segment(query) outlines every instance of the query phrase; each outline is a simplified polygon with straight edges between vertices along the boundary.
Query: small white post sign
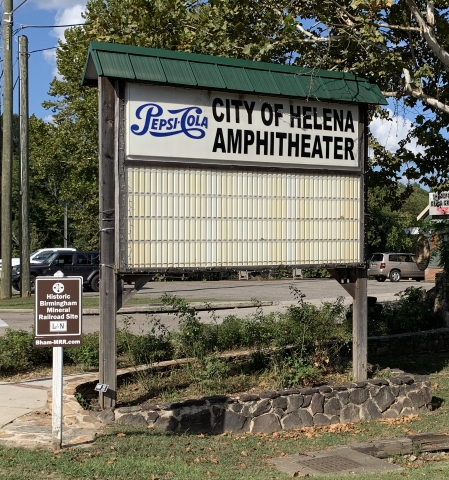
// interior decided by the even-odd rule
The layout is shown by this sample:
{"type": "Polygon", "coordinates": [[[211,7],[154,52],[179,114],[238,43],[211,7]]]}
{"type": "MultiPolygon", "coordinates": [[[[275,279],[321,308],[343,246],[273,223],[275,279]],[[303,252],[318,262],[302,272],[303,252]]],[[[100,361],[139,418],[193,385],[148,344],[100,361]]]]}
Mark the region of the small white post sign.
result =
{"type": "Polygon", "coordinates": [[[35,347],[53,347],[53,373],[52,396],[52,443],[55,450],[61,449],[62,444],[62,416],[63,412],[62,403],[63,368],[63,347],[77,346],[81,344],[82,322],[82,277],[37,277],[35,285],[35,347]]]}

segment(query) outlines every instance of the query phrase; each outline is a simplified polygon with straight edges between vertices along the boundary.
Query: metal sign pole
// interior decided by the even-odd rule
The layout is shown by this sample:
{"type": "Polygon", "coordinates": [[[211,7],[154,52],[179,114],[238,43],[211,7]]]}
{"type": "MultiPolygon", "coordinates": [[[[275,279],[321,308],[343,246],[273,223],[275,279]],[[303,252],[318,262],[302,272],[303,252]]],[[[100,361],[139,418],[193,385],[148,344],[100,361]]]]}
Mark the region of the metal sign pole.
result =
{"type": "Polygon", "coordinates": [[[60,450],[62,447],[62,427],[63,407],[62,396],[63,374],[63,347],[53,347],[53,371],[52,394],[52,444],[54,450],[60,450]]]}

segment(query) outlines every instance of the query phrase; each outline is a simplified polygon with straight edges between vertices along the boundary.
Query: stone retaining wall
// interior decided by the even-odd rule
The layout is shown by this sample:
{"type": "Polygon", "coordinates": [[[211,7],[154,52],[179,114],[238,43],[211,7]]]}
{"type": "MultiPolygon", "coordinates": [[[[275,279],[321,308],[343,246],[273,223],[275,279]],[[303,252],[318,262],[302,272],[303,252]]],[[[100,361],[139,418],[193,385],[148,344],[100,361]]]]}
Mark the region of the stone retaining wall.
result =
{"type": "MultiPolygon", "coordinates": [[[[183,431],[187,421],[181,417],[189,412],[206,419],[206,423],[211,431],[225,429],[237,421],[237,426],[244,422],[239,428],[251,431],[263,422],[272,421],[275,428],[296,428],[290,425],[297,420],[290,410],[293,401],[298,403],[298,409],[307,413],[301,413],[303,421],[307,424],[311,417],[314,425],[321,421],[332,423],[374,418],[379,414],[373,406],[373,402],[377,405],[377,401],[372,399],[372,392],[383,387],[383,392],[389,389],[395,400],[386,410],[378,406],[381,416],[402,416],[430,409],[430,391],[428,381],[416,376],[409,376],[415,380],[411,383],[403,382],[404,387],[397,392],[399,385],[390,382],[400,381],[402,377],[373,382],[387,382],[376,387],[371,380],[363,388],[369,395],[365,401],[359,404],[345,400],[347,395],[352,399],[359,395],[360,385],[336,387],[321,387],[312,393],[305,393],[311,389],[305,389],[276,392],[267,392],[252,400],[241,398],[214,397],[177,404],[171,409],[166,405],[154,407],[127,407],[100,413],[102,421],[131,421],[140,424],[164,429],[165,422],[177,431],[183,431]],[[403,395],[405,390],[413,387],[426,401],[422,405],[416,406],[416,396],[403,395]],[[271,407],[265,402],[267,411],[262,414],[254,415],[254,411],[258,413],[256,406],[262,401],[269,399],[271,407]],[[329,414],[331,405],[340,406],[340,414],[329,414]],[[316,401],[321,402],[323,396],[323,412],[315,411],[316,401]],[[282,404],[287,401],[286,410],[277,405],[282,404]],[[264,395],[275,395],[275,398],[264,397],[264,395]],[[398,409],[404,400],[403,410],[398,409]],[[312,407],[312,397],[317,394],[312,407]],[[414,397],[415,404],[409,404],[414,397]],[[251,414],[247,416],[246,411],[250,410],[251,414]],[[300,398],[304,399],[299,407],[300,398]],[[331,392],[322,392],[329,388],[331,392]],[[242,411],[237,411],[242,404],[242,411]],[[335,400],[329,401],[335,397],[340,403],[335,400]]],[[[368,359],[377,356],[398,356],[407,354],[430,353],[449,351],[449,327],[430,331],[386,336],[372,337],[368,338],[368,359]]],[[[63,391],[63,421],[67,426],[82,422],[87,413],[78,402],[76,396],[80,395],[88,402],[99,395],[93,389],[98,380],[98,374],[93,373],[71,378],[65,381],[63,391]]],[[[159,362],[157,369],[171,368],[175,365],[189,360],[184,360],[159,362]]],[[[116,375],[120,378],[146,368],[139,367],[119,370],[116,375]]],[[[51,389],[46,407],[51,411],[51,389]]],[[[251,352],[239,352],[247,355],[251,352]]],[[[228,355],[232,360],[236,356],[228,355]]]]}
{"type": "Polygon", "coordinates": [[[438,329],[421,332],[399,334],[393,335],[368,337],[368,358],[387,356],[396,357],[413,354],[434,353],[449,351],[449,328],[438,329]]]}
{"type": "Polygon", "coordinates": [[[444,322],[445,326],[449,326],[449,276],[442,272],[440,273],[436,273],[435,278],[435,286],[434,311],[439,313],[444,322]]]}
{"type": "Polygon", "coordinates": [[[164,431],[198,433],[244,432],[259,433],[272,433],[280,430],[384,418],[392,418],[430,411],[432,395],[428,376],[403,375],[387,379],[372,380],[337,386],[323,386],[315,388],[292,389],[274,392],[263,392],[256,395],[244,395],[237,397],[217,396],[160,405],[124,407],[102,411],[99,415],[100,421],[143,426],[164,431]]]}

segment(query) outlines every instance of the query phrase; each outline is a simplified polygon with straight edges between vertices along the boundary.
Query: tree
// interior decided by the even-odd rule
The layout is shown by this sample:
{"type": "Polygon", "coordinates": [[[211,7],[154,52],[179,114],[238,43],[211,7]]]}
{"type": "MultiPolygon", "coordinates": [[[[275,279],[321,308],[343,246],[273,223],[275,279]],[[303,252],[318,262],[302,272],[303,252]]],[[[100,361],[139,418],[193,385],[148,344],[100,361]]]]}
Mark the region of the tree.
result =
{"type": "Polygon", "coordinates": [[[424,190],[415,184],[408,188],[403,184],[398,184],[394,191],[388,186],[376,186],[368,190],[368,199],[366,225],[366,230],[368,246],[368,255],[378,251],[414,251],[416,238],[407,233],[407,228],[420,226],[417,217],[428,203],[428,192],[424,190]],[[397,199],[396,203],[392,201],[392,197],[397,199]],[[411,193],[407,193],[410,187],[411,193]]]}
{"type": "MultiPolygon", "coordinates": [[[[98,157],[97,90],[80,86],[89,42],[95,40],[154,47],[266,60],[272,59],[273,51],[263,53],[268,38],[284,25],[286,14],[277,14],[265,3],[246,0],[227,2],[213,1],[209,3],[179,0],[159,1],[137,0],[93,0],[87,3],[86,25],[66,30],[65,42],[60,44],[57,54],[57,63],[62,79],[54,79],[50,87],[50,93],[56,100],[43,104],[53,112],[54,125],[46,127],[45,138],[55,146],[47,151],[39,146],[43,126],[35,122],[31,128],[36,139],[31,153],[37,164],[47,165],[51,171],[55,165],[63,166],[61,171],[56,170],[59,179],[58,188],[48,190],[52,203],[64,201],[74,207],[82,197],[81,209],[71,208],[71,221],[77,228],[73,243],[79,247],[87,245],[93,249],[98,243],[97,232],[92,231],[92,226],[98,224],[98,157]],[[254,46],[247,51],[245,47],[250,44],[254,46]]],[[[276,61],[286,62],[286,51],[284,47],[276,52],[276,61]]],[[[51,174],[46,180],[50,182],[51,174]]]]}
{"type": "MultiPolygon", "coordinates": [[[[448,119],[447,78],[447,52],[448,37],[447,1],[435,2],[435,6],[422,0],[197,0],[92,0],[87,3],[84,26],[68,29],[57,53],[57,65],[62,78],[53,80],[50,90],[55,99],[45,105],[54,112],[54,121],[67,155],[64,161],[73,189],[67,189],[70,206],[80,195],[83,199],[81,210],[72,209],[71,213],[78,224],[87,219],[82,229],[88,228],[79,239],[80,243],[94,245],[97,235],[87,227],[96,222],[94,204],[88,201],[88,196],[97,193],[97,91],[80,86],[89,41],[96,40],[300,65],[306,67],[353,72],[373,77],[387,96],[403,100],[408,109],[420,106],[408,139],[415,138],[425,151],[414,155],[403,141],[395,155],[387,151],[372,138],[370,185],[388,185],[393,192],[405,166],[407,176],[424,184],[441,186],[448,182],[449,166],[446,156],[449,145],[444,133],[448,119]]],[[[385,201],[401,200],[411,191],[410,187],[399,195],[385,196],[385,201]]],[[[389,111],[374,107],[371,114],[390,119],[389,111]]]]}
{"type": "Polygon", "coordinates": [[[83,249],[98,248],[98,205],[97,166],[84,154],[88,152],[83,138],[87,136],[80,131],[80,123],[73,124],[69,121],[59,124],[47,123],[33,116],[30,120],[30,149],[31,153],[30,170],[30,223],[34,228],[36,244],[32,247],[55,246],[63,246],[63,236],[65,205],[68,205],[68,218],[77,227],[72,231],[69,243],[83,249]]]}
{"type": "MultiPolygon", "coordinates": [[[[402,99],[406,107],[414,112],[414,123],[406,140],[401,143],[394,162],[395,168],[390,165],[391,157],[386,151],[382,159],[378,151],[378,165],[389,173],[399,175],[405,165],[407,177],[429,186],[442,186],[448,183],[449,164],[445,153],[449,147],[446,135],[449,111],[448,84],[449,56],[447,51],[449,43],[448,1],[427,2],[423,0],[324,0],[320,2],[308,0],[304,4],[297,26],[299,35],[298,60],[302,65],[347,71],[371,76],[379,85],[387,97],[402,99]],[[416,154],[410,151],[405,144],[414,138],[425,152],[416,154]],[[312,26],[305,29],[305,23],[312,26]]],[[[381,114],[388,117],[383,110],[381,114]]]]}
{"type": "MultiPolygon", "coordinates": [[[[401,207],[401,211],[410,214],[412,219],[416,219],[421,212],[429,205],[429,192],[425,190],[418,185],[413,183],[411,194],[407,198],[401,207]]],[[[405,190],[406,187],[402,184],[399,184],[399,190],[405,190]]],[[[413,226],[417,225],[415,222],[413,226]]]]}

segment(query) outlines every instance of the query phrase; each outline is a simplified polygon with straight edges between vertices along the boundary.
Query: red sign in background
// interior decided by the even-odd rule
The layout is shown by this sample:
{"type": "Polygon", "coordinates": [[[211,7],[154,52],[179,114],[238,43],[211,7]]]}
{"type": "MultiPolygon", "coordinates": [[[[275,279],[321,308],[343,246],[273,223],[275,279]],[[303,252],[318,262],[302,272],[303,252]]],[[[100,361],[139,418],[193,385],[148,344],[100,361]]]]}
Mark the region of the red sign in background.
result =
{"type": "Polygon", "coordinates": [[[64,347],[77,346],[81,344],[82,322],[82,277],[37,277],[35,285],[35,347],[64,347]]]}

